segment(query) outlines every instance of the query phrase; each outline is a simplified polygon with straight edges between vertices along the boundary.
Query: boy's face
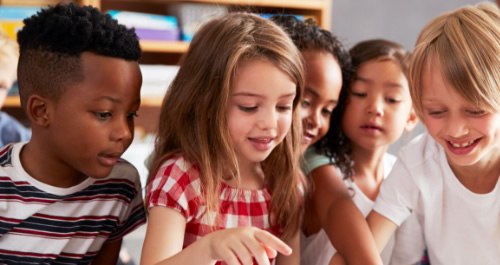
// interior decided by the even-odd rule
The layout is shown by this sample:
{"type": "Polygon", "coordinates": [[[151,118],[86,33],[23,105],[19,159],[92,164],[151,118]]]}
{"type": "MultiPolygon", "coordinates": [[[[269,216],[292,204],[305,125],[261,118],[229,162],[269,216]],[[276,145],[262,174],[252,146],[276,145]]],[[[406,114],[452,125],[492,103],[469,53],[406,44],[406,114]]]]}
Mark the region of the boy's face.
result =
{"type": "MultiPolygon", "coordinates": [[[[15,63],[1,62],[0,60],[0,107],[2,107],[8,92],[11,87],[16,79],[17,73],[17,66],[15,63]]],[[[16,58],[12,58],[12,62],[15,62],[16,58]]]]}
{"type": "Polygon", "coordinates": [[[67,88],[61,97],[49,107],[51,114],[48,129],[49,145],[54,148],[47,151],[49,155],[53,155],[52,159],[59,162],[57,172],[62,174],[61,177],[74,175],[87,176],[98,178],[106,177],[133,140],[134,124],[134,119],[140,105],[140,90],[142,79],[137,62],[130,62],[122,59],[102,56],[86,52],[81,55],[82,68],[84,80],[67,88]]]}
{"type": "Polygon", "coordinates": [[[489,163],[495,163],[497,166],[500,159],[500,113],[496,112],[492,113],[473,105],[457,93],[454,87],[447,82],[443,77],[441,73],[441,67],[438,60],[433,60],[425,66],[422,76],[422,115],[423,121],[428,131],[432,136],[443,148],[446,153],[448,161],[454,170],[461,168],[475,169],[478,173],[481,167],[489,163]]]}

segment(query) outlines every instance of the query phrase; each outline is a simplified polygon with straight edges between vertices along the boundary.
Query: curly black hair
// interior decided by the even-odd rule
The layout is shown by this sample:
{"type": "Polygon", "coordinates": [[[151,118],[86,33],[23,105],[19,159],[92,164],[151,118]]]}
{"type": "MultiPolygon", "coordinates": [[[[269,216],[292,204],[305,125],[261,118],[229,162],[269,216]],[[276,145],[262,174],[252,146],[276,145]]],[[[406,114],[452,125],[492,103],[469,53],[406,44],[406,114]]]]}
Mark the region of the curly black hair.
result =
{"type": "Polygon", "coordinates": [[[23,21],[24,26],[17,35],[20,51],[20,55],[18,67],[18,80],[22,105],[26,104],[27,98],[34,92],[57,100],[68,85],[83,81],[80,56],[84,52],[90,52],[100,55],[119,58],[129,61],[138,61],[141,53],[138,39],[134,29],[128,29],[119,23],[109,15],[101,12],[96,8],[91,6],[81,6],[72,3],[68,4],[59,4],[45,8],[23,21]]]}
{"type": "MultiPolygon", "coordinates": [[[[353,73],[353,69],[349,53],[335,35],[329,31],[321,28],[311,19],[307,19],[303,21],[298,19],[294,16],[288,15],[276,15],[270,18],[285,30],[294,42],[297,47],[302,51],[307,50],[313,50],[326,51],[333,55],[341,67],[343,82],[339,98],[339,104],[346,100],[350,77],[353,73]]],[[[330,138],[333,135],[337,135],[341,126],[330,126],[329,133],[324,137],[314,144],[317,153],[326,155],[330,158],[332,163],[340,167],[343,172],[343,163],[338,163],[336,159],[344,159],[338,156],[337,152],[331,151],[332,141],[342,140],[344,139],[330,138]]],[[[339,119],[339,113],[335,110],[340,108],[338,104],[333,112],[331,117],[330,124],[333,125],[337,123],[332,121],[339,119]]]]}
{"type": "MultiPolygon", "coordinates": [[[[316,143],[317,147],[331,158],[343,174],[345,179],[351,178],[354,173],[354,162],[351,157],[352,147],[351,140],[344,134],[342,126],[342,121],[345,117],[345,110],[348,103],[349,88],[356,75],[356,71],[351,72],[351,79],[346,79],[341,90],[338,103],[330,118],[330,129],[320,143],[316,143]]],[[[364,63],[369,61],[382,59],[385,60],[390,60],[398,64],[406,77],[408,77],[408,69],[410,57],[410,53],[405,50],[400,44],[384,39],[373,39],[360,42],[354,46],[349,50],[352,64],[352,71],[357,69],[364,63]]]]}
{"type": "Polygon", "coordinates": [[[344,70],[350,70],[350,57],[347,51],[337,37],[327,30],[323,29],[317,25],[313,19],[309,18],[305,20],[301,20],[292,15],[273,15],[270,19],[275,23],[285,30],[300,51],[313,50],[326,51],[333,55],[338,62],[344,74],[351,73],[348,71],[344,72],[344,70]]]}

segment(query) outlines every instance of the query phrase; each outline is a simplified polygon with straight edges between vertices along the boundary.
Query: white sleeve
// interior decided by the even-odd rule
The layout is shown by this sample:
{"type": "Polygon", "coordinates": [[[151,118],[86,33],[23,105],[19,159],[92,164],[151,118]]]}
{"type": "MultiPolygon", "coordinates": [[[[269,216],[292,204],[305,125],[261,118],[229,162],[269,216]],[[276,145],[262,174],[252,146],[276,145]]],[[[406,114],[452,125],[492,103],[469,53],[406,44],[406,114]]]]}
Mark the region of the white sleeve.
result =
{"type": "Polygon", "coordinates": [[[413,178],[414,177],[405,164],[405,157],[399,157],[396,162],[390,174],[382,183],[380,192],[377,198],[374,208],[376,212],[386,217],[399,226],[412,212],[417,202],[419,195],[418,188],[413,178]]]}
{"type": "Polygon", "coordinates": [[[396,231],[395,236],[395,243],[392,254],[391,259],[391,265],[400,265],[419,264],[422,259],[425,249],[426,248],[424,239],[422,226],[419,221],[415,212],[406,219],[396,231]]]}

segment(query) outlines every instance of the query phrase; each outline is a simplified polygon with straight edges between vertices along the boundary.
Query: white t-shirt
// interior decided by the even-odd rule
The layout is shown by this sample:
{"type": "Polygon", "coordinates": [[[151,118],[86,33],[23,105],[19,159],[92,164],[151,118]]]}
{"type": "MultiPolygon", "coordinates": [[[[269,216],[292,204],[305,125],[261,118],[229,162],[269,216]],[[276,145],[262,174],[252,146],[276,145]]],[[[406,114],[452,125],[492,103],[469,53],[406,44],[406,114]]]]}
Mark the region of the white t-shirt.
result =
{"type": "Polygon", "coordinates": [[[373,209],[399,226],[413,211],[421,223],[431,264],[435,265],[446,264],[467,264],[496,265],[500,264],[500,180],[489,194],[475,194],[462,185],[453,173],[448,163],[444,150],[427,134],[422,134],[401,149],[398,159],[389,176],[383,183],[375,205],[373,209]]]}
{"type": "MultiPolygon", "coordinates": [[[[314,234],[307,236],[301,233],[301,264],[308,265],[323,265],[328,264],[331,258],[336,252],[325,231],[322,229],[314,234]]],[[[365,195],[357,186],[357,185],[350,180],[344,180],[346,186],[352,188],[354,192],[353,201],[365,218],[373,207],[374,202],[365,195]]],[[[396,158],[392,155],[385,153],[383,159],[384,176],[388,176],[391,169],[395,162],[396,158]]],[[[392,239],[388,246],[383,251],[382,256],[384,264],[388,264],[392,250],[392,239]]],[[[318,155],[315,157],[308,157],[306,153],[306,159],[308,162],[312,160],[317,162],[320,157],[323,157],[326,163],[315,163],[316,167],[323,165],[328,164],[329,158],[318,155]]]]}

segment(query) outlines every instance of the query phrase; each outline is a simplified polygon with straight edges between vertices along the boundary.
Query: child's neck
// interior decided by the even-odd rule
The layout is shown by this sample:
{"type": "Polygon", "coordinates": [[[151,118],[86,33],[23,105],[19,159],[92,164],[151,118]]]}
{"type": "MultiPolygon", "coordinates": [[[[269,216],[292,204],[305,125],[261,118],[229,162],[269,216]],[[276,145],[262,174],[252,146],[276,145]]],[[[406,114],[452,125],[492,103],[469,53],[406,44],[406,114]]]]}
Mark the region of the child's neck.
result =
{"type": "Polygon", "coordinates": [[[262,189],[265,184],[265,177],[261,167],[260,163],[239,163],[240,176],[239,183],[235,178],[227,182],[230,186],[237,187],[242,189],[255,190],[262,189]]]}
{"type": "Polygon", "coordinates": [[[58,163],[54,163],[51,156],[49,156],[45,153],[40,153],[39,150],[48,150],[36,145],[38,144],[32,140],[22,148],[20,155],[20,160],[23,168],[31,177],[41,182],[54,187],[64,188],[68,188],[76,185],[88,178],[82,175],[77,175],[74,170],[70,172],[69,168],[61,168],[58,163]],[[69,169],[67,171],[63,169],[69,169]]]}
{"type": "Polygon", "coordinates": [[[353,180],[363,193],[372,200],[375,200],[378,194],[380,186],[384,178],[383,158],[387,148],[365,149],[358,146],[353,146],[351,157],[354,162],[354,171],[353,180]]]}
{"type": "Polygon", "coordinates": [[[489,159],[485,159],[473,165],[469,166],[460,166],[454,165],[450,163],[451,168],[457,178],[466,188],[475,193],[480,194],[485,194],[491,192],[496,186],[500,176],[500,153],[494,157],[490,157],[489,159]]]}

